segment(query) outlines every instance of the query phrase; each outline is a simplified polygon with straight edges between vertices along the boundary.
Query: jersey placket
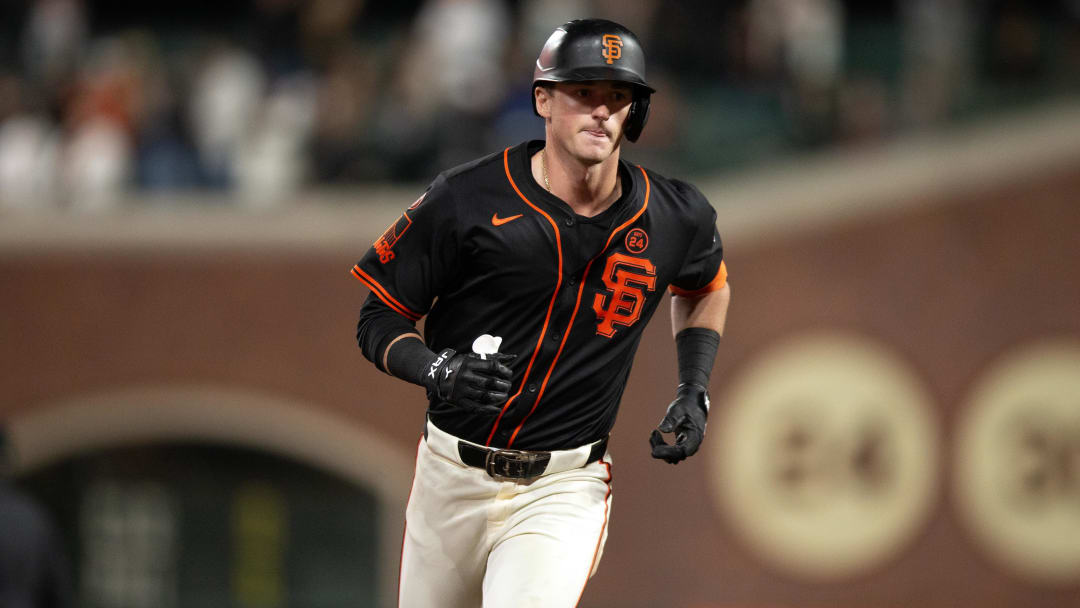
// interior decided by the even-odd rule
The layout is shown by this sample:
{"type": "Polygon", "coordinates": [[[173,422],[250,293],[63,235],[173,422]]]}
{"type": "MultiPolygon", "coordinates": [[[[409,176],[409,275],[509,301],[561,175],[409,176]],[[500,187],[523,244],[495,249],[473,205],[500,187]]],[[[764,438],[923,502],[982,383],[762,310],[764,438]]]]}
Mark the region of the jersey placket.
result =
{"type": "MultiPolygon", "coordinates": [[[[544,336],[536,354],[544,352],[548,359],[542,382],[537,383],[534,379],[524,388],[531,396],[527,414],[521,420],[507,439],[507,448],[511,447],[528,419],[536,410],[544,394],[547,384],[553,373],[571,332],[582,302],[585,283],[594,262],[602,257],[610,247],[616,235],[625,230],[640,218],[647,208],[649,200],[650,188],[648,177],[644,169],[638,167],[645,179],[645,191],[643,204],[632,217],[611,231],[602,249],[586,265],[580,276],[566,274],[566,268],[560,268],[560,284],[552,301],[552,313],[545,330],[552,333],[544,336]]],[[[566,228],[571,229],[577,224],[573,217],[567,216],[563,222],[566,228]]],[[[566,266],[566,260],[560,249],[559,258],[561,266],[566,266]]],[[[560,236],[557,240],[561,248],[563,240],[560,236]]],[[[504,429],[500,434],[500,438],[506,435],[504,429]]],[[[538,355],[533,363],[540,362],[538,355]]],[[[558,233],[559,228],[552,223],[558,233]]]]}
{"type": "MultiPolygon", "coordinates": [[[[567,270],[563,268],[563,279],[553,299],[552,315],[538,352],[534,372],[539,371],[543,376],[535,377],[526,385],[525,391],[529,396],[528,400],[518,405],[519,411],[527,411],[526,415],[515,425],[512,431],[504,428],[508,448],[512,447],[525,422],[538,406],[552,375],[559,356],[572,329],[581,295],[581,286],[578,276],[568,275],[567,270]]],[[[569,218],[564,231],[571,232],[567,237],[572,238],[573,220],[569,218]]]]}
{"type": "Polygon", "coordinates": [[[527,406],[529,412],[533,411],[542,393],[543,385],[535,380],[537,374],[548,368],[541,353],[545,351],[546,342],[552,321],[556,313],[556,305],[564,282],[563,269],[564,263],[562,237],[557,220],[548,213],[528,199],[520,189],[512,176],[509,163],[510,147],[503,152],[503,164],[506,177],[516,195],[530,208],[544,217],[554,232],[558,271],[554,291],[548,305],[547,313],[518,391],[509,398],[493,424],[485,444],[490,446],[496,436],[507,443],[506,447],[510,447],[513,439],[512,432],[501,426],[505,415],[512,407],[523,409],[527,406]],[[522,403],[514,405],[520,398],[522,403]]]}

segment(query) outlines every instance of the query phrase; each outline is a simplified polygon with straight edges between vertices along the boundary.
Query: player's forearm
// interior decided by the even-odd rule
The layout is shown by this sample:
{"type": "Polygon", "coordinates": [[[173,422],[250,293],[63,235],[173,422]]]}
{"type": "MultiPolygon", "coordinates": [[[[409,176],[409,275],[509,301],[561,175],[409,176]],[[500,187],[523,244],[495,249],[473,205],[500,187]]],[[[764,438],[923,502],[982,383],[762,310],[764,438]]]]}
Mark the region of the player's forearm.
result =
{"type": "Polygon", "coordinates": [[[440,356],[428,348],[417,333],[411,333],[402,335],[389,342],[382,354],[385,370],[391,375],[411,383],[429,388],[425,380],[425,375],[440,356]]]}
{"type": "Polygon", "coordinates": [[[672,322],[678,358],[678,373],[680,386],[689,385],[697,386],[704,390],[708,389],[709,379],[725,323],[728,304],[730,300],[730,287],[726,284],[721,289],[694,297],[674,295],[672,299],[672,322]]]}
{"type": "Polygon", "coordinates": [[[436,354],[426,347],[414,324],[397,313],[372,294],[367,300],[361,310],[357,328],[357,341],[365,357],[373,363],[379,370],[414,383],[419,384],[422,375],[421,368],[436,358],[436,354]]]}
{"type": "Polygon", "coordinates": [[[700,296],[692,297],[673,295],[671,305],[672,325],[673,335],[677,335],[682,330],[693,327],[710,329],[723,336],[728,306],[730,301],[730,284],[725,284],[721,289],[704,294],[700,296]]]}
{"type": "Polygon", "coordinates": [[[709,381],[725,322],[727,306],[730,296],[730,289],[726,284],[721,289],[698,296],[672,296],[672,323],[676,346],[679,382],[674,400],[670,403],[663,419],[650,436],[652,456],[675,464],[696,453],[704,437],[709,407],[709,381]],[[675,443],[670,446],[663,438],[663,433],[674,433],[675,443]]]}

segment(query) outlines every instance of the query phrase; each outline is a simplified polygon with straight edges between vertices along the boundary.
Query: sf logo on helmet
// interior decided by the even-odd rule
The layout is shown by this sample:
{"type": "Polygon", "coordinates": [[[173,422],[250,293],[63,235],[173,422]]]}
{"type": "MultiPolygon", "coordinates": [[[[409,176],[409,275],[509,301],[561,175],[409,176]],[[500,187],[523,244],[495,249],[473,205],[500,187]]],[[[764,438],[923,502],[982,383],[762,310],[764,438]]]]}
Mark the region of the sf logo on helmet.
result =
{"type": "Polygon", "coordinates": [[[607,64],[612,64],[614,60],[621,58],[621,50],[623,43],[619,35],[605,34],[602,38],[603,49],[602,54],[605,59],[607,64]]]}

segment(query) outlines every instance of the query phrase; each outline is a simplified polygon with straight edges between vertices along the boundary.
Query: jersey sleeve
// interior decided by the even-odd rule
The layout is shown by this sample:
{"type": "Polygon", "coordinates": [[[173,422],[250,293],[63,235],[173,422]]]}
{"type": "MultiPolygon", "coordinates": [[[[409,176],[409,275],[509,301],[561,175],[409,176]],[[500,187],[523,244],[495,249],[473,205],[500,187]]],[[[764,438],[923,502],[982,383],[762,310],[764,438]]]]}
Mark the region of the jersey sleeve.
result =
{"type": "Polygon", "coordinates": [[[369,288],[374,295],[396,312],[412,321],[417,321],[426,314],[448,280],[455,271],[459,249],[458,230],[454,198],[444,176],[440,176],[395,222],[386,229],[352,270],[352,274],[369,288]]]}
{"type": "Polygon", "coordinates": [[[682,267],[669,287],[672,293],[682,296],[696,296],[721,289],[726,285],[727,271],[723,256],[723,245],[716,223],[716,211],[703,195],[690,184],[678,183],[688,200],[696,229],[682,267]]]}

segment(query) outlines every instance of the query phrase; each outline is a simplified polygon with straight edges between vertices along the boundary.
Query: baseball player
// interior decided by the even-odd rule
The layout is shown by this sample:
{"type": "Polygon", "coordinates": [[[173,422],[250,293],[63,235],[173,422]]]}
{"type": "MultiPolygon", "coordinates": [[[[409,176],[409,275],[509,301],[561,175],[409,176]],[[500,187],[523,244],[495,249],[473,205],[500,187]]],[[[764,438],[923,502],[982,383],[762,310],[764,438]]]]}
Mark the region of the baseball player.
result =
{"type": "Polygon", "coordinates": [[[646,124],[652,90],[645,80],[645,56],[634,34],[617,23],[601,20],[576,20],[557,28],[541,51],[534,70],[534,110],[545,122],[546,140],[526,142],[440,174],[429,187],[376,242],[351,272],[372,291],[362,309],[356,337],[365,356],[384,372],[425,388],[429,401],[406,518],[400,577],[400,607],[568,607],[576,605],[599,560],[606,539],[611,503],[611,463],[606,444],[644,327],[669,289],[680,379],[672,401],[650,441],[653,456],[673,464],[696,453],[703,438],[707,418],[709,377],[725,322],[729,291],[714,209],[697,189],[621,159],[622,142],[637,140],[646,124]],[[426,315],[423,337],[414,326],[426,315]]]}

